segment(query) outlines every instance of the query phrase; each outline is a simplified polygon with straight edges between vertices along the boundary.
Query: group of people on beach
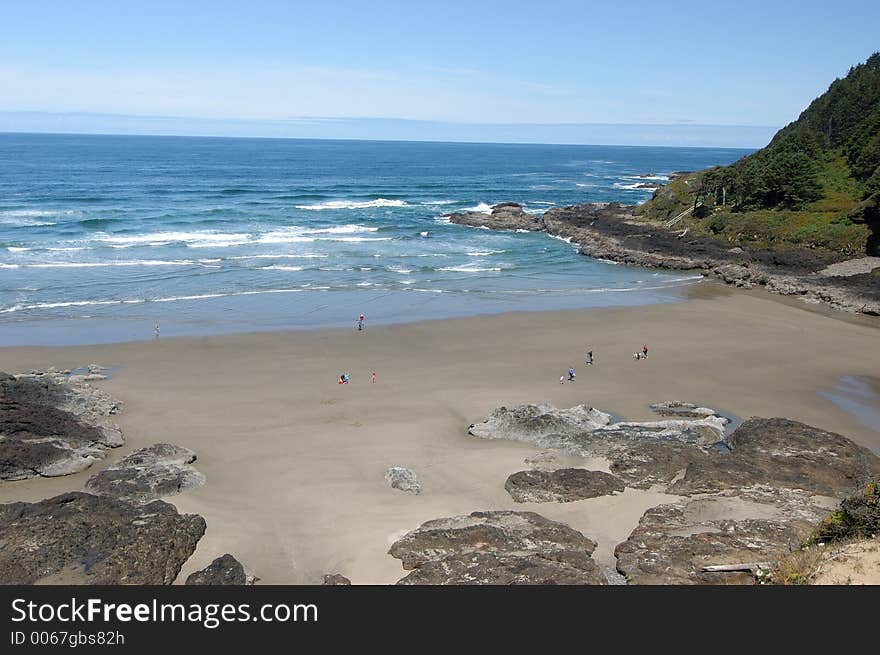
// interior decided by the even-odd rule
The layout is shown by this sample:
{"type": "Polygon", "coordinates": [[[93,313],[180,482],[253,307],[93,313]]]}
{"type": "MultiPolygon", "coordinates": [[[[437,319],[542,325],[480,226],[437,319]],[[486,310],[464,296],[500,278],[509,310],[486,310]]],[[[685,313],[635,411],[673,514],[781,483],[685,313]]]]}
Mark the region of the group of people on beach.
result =
{"type": "MultiPolygon", "coordinates": [[[[645,343],[641,350],[633,354],[633,358],[639,360],[648,358],[648,347],[645,343]]],[[[588,350],[585,356],[585,365],[590,366],[594,364],[593,350],[588,350]]],[[[568,368],[568,381],[575,381],[576,375],[573,365],[568,368]]],[[[564,384],[565,380],[565,375],[561,375],[559,379],[559,384],[564,384]]]]}

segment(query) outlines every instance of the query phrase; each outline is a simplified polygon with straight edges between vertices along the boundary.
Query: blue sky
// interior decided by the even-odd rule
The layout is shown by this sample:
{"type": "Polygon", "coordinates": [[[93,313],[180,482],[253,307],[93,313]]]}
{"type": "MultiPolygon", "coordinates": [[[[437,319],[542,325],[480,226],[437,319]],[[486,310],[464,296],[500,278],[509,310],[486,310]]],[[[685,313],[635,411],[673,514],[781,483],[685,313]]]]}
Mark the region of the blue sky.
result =
{"type": "Polygon", "coordinates": [[[261,136],[434,139],[761,146],[779,127],[792,120],[836,77],[880,48],[880,2],[601,2],[337,2],[101,2],[59,2],[0,0],[0,130],[215,134],[261,136]]]}

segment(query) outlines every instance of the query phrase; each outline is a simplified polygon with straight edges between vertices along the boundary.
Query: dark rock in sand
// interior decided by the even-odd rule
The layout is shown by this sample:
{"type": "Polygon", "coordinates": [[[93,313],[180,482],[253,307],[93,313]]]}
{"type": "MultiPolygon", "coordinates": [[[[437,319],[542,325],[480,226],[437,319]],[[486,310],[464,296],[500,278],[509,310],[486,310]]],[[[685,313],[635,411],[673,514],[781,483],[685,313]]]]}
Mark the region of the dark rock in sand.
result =
{"type": "Polygon", "coordinates": [[[0,397],[0,480],[18,480],[38,476],[51,477],[70,474],[86,469],[96,461],[104,457],[104,449],[109,445],[104,441],[105,433],[98,428],[84,423],[71,413],[51,407],[22,402],[6,397],[0,397]]]}
{"type": "Polygon", "coordinates": [[[517,230],[540,231],[544,229],[543,219],[539,216],[533,215],[525,212],[519,203],[506,202],[494,205],[490,214],[474,211],[450,214],[448,217],[452,223],[476,227],[484,227],[497,230],[517,230]]]}
{"type": "Polygon", "coordinates": [[[85,489],[89,492],[143,503],[203,486],[205,479],[204,475],[189,465],[197,459],[196,454],[191,450],[171,444],[160,443],[133,452],[115,464],[101,471],[86,482],[85,489]]]}
{"type": "Polygon", "coordinates": [[[592,471],[576,468],[566,468],[552,471],[532,470],[518,472],[509,476],[504,487],[516,502],[569,502],[622,492],[626,486],[620,478],[602,471],[592,471]]]}
{"type": "Polygon", "coordinates": [[[388,553],[402,561],[405,570],[419,569],[401,580],[398,584],[606,584],[605,578],[590,556],[596,546],[594,542],[567,525],[553,521],[532,512],[490,511],[428,521],[393,544],[388,553]]]}
{"type": "Polygon", "coordinates": [[[323,585],[328,586],[343,586],[352,585],[351,580],[344,576],[340,574],[325,574],[323,578],[323,585]]]}
{"type": "Polygon", "coordinates": [[[187,585],[233,585],[242,586],[251,584],[241,563],[232,555],[227,553],[216,559],[207,567],[188,576],[185,583],[187,585]]]}
{"type": "Polygon", "coordinates": [[[173,505],[160,501],[142,505],[81,492],[71,492],[35,503],[18,502],[0,505],[0,584],[144,584],[167,585],[175,580],[184,562],[191,556],[206,527],[204,519],[197,515],[178,514],[173,505]]]}

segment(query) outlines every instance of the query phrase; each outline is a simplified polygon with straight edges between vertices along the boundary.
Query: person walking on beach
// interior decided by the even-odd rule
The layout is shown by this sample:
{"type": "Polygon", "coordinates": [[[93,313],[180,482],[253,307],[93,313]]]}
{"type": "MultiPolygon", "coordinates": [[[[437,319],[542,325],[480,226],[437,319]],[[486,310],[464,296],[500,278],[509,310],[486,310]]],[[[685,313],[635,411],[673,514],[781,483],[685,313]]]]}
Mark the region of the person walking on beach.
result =
{"type": "Polygon", "coordinates": [[[160,328],[159,323],[156,323],[155,326],[154,331],[155,339],[158,340],[159,338],[160,332],[160,328]]]}
{"type": "Polygon", "coordinates": [[[568,376],[569,381],[574,381],[575,379],[575,372],[572,366],[568,369],[568,373],[569,377],[568,376]]]}
{"type": "Polygon", "coordinates": [[[376,381],[376,375],[375,371],[371,371],[371,383],[375,383],[376,381]]]}
{"type": "Polygon", "coordinates": [[[364,314],[360,314],[358,320],[357,327],[358,331],[360,331],[364,330],[365,326],[365,318],[364,314]]]}
{"type": "Polygon", "coordinates": [[[643,355],[643,358],[647,358],[648,354],[648,349],[647,345],[643,345],[642,351],[643,355]]]}
{"type": "Polygon", "coordinates": [[[560,384],[564,384],[564,377],[562,374],[559,379],[559,382],[560,384]]]}
{"type": "Polygon", "coordinates": [[[593,351],[591,350],[587,352],[585,360],[587,366],[588,365],[592,365],[593,363],[593,351]]]}

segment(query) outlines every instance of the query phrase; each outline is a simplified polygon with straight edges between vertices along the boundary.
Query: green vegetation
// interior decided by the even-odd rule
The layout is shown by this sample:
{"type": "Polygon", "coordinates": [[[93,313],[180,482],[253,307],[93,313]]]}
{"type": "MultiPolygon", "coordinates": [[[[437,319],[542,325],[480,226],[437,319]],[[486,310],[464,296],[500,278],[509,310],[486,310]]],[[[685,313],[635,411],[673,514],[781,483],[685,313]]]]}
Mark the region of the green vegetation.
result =
{"type": "Polygon", "coordinates": [[[846,498],[841,502],[840,507],[825,519],[808,542],[810,544],[824,543],[849,539],[871,537],[880,533],[880,482],[872,481],[867,484],[861,493],[846,498]]]}
{"type": "Polygon", "coordinates": [[[864,63],[852,68],[846,77],[833,82],[826,93],[814,100],[798,119],[778,132],[768,146],[727,166],[676,176],[647,203],[636,210],[636,214],[652,220],[666,220],[693,206],[693,214],[683,223],[695,232],[737,243],[749,242],[767,247],[782,246],[828,249],[848,256],[880,250],[880,53],[875,53],[864,63]]]}

